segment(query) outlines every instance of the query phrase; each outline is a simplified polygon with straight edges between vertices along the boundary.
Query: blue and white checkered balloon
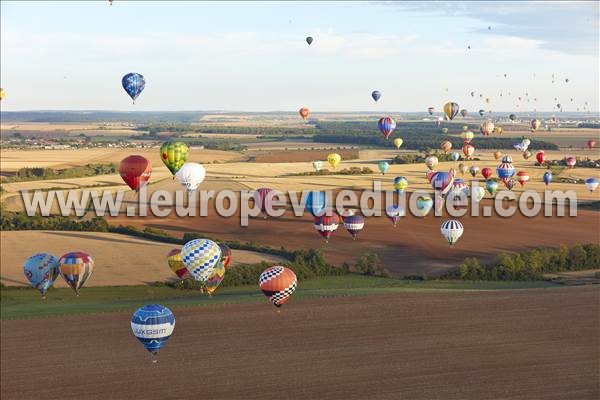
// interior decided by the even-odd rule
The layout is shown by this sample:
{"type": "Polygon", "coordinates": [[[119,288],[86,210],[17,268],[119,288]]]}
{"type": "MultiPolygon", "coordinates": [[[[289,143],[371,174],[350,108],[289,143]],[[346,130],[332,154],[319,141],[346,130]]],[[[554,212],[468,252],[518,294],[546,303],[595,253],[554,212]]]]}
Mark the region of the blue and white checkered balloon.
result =
{"type": "Polygon", "coordinates": [[[207,239],[195,239],[185,244],[181,251],[182,259],[183,262],[191,276],[196,280],[202,282],[206,282],[218,264],[221,257],[221,250],[217,243],[207,239]]]}

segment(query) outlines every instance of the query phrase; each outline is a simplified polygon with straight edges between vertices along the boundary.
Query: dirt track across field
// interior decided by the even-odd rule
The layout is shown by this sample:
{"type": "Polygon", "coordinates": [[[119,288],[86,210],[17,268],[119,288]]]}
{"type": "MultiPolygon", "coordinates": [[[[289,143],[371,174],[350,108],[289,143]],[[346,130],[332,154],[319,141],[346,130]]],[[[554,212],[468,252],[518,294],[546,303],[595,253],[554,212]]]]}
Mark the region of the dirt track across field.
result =
{"type": "Polygon", "coordinates": [[[129,324],[130,313],[122,313],[2,322],[1,399],[191,399],[471,399],[597,399],[600,395],[598,349],[600,345],[598,287],[493,292],[433,293],[410,293],[364,297],[342,297],[290,302],[278,314],[270,304],[235,305],[174,309],[177,320],[174,335],[159,355],[159,363],[151,364],[148,354],[132,335],[129,324]]]}

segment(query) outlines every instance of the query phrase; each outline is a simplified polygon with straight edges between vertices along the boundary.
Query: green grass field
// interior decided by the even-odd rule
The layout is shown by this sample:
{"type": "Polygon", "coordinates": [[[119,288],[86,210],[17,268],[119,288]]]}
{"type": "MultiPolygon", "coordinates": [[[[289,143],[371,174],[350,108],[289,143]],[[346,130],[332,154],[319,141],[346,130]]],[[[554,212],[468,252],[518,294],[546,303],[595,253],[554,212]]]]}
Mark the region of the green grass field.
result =
{"type": "MultiPolygon", "coordinates": [[[[41,300],[39,292],[33,289],[3,287],[0,291],[0,312],[2,320],[46,317],[66,315],[101,313],[123,311],[133,311],[142,305],[152,303],[158,303],[171,307],[205,306],[240,303],[265,302],[266,300],[257,286],[248,286],[219,289],[211,299],[197,291],[174,289],[170,287],[140,286],[121,286],[119,287],[95,287],[82,289],[80,297],[76,297],[71,289],[53,289],[49,291],[46,300],[41,300]]],[[[411,281],[383,278],[368,277],[356,275],[327,277],[300,282],[299,287],[293,297],[293,301],[301,301],[305,299],[333,296],[352,296],[386,294],[410,291],[420,291],[441,290],[446,291],[519,289],[557,287],[558,285],[548,282],[473,282],[451,281],[411,281]]]]}

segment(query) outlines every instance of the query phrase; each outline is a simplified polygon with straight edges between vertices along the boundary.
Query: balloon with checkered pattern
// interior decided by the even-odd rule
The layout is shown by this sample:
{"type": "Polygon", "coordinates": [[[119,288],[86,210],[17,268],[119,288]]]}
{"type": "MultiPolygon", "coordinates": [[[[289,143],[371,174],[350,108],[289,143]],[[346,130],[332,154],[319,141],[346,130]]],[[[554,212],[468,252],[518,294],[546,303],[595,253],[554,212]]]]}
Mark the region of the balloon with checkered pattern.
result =
{"type": "Polygon", "coordinates": [[[211,240],[207,239],[195,239],[186,243],[182,249],[181,252],[182,259],[189,273],[193,279],[205,284],[219,263],[221,258],[221,250],[218,244],[211,240]]]}
{"type": "Polygon", "coordinates": [[[295,274],[291,269],[281,266],[272,266],[261,273],[259,280],[259,286],[265,296],[278,308],[282,306],[289,298],[293,294],[297,287],[297,278],[295,274]]]}

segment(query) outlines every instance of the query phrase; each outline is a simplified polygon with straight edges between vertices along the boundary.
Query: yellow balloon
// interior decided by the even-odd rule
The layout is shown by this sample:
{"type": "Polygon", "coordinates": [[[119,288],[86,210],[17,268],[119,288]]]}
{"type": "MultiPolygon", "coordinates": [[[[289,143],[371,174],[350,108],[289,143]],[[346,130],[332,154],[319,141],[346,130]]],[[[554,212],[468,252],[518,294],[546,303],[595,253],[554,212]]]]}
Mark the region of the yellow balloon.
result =
{"type": "Polygon", "coordinates": [[[393,142],[394,146],[398,149],[402,146],[403,142],[403,139],[399,138],[395,138],[393,142]]]}
{"type": "Polygon", "coordinates": [[[4,89],[0,88],[0,100],[1,100],[5,97],[5,93],[4,89]]]}
{"type": "Polygon", "coordinates": [[[334,168],[341,162],[341,157],[339,154],[335,153],[332,153],[328,155],[327,160],[330,165],[334,168]]]}

